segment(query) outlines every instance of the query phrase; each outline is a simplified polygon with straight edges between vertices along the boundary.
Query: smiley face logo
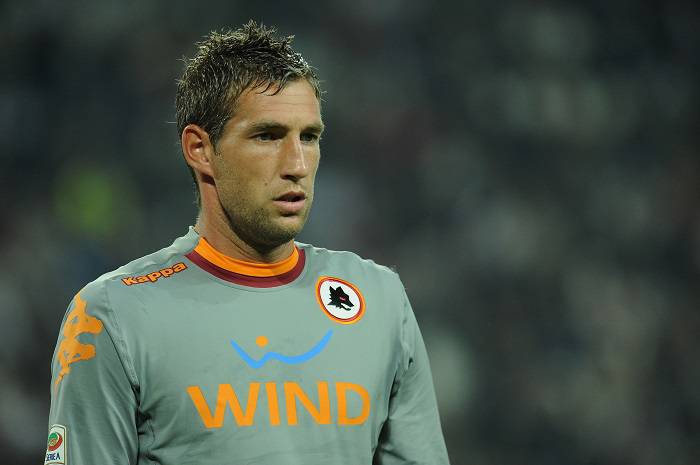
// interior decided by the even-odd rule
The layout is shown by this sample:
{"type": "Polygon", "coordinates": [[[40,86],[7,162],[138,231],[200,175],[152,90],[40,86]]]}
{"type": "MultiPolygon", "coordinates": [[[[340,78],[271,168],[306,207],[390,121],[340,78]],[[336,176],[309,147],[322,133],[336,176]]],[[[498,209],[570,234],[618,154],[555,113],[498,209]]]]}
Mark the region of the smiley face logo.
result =
{"type": "Polygon", "coordinates": [[[330,319],[341,324],[350,324],[355,323],[361,319],[364,314],[365,308],[365,302],[361,293],[357,287],[350,282],[334,277],[323,276],[318,279],[316,287],[316,298],[321,308],[330,319]]]}
{"type": "MultiPolygon", "coordinates": [[[[257,369],[262,367],[270,360],[274,359],[289,365],[298,364],[305,362],[313,358],[321,352],[327,345],[331,338],[333,331],[329,330],[322,338],[322,339],[307,351],[297,355],[287,355],[272,351],[266,352],[261,358],[257,360],[253,358],[238,344],[233,340],[230,341],[231,345],[241,358],[251,367],[257,369]]],[[[260,347],[265,347],[269,342],[267,337],[261,335],[256,338],[256,344],[260,347]]]]}

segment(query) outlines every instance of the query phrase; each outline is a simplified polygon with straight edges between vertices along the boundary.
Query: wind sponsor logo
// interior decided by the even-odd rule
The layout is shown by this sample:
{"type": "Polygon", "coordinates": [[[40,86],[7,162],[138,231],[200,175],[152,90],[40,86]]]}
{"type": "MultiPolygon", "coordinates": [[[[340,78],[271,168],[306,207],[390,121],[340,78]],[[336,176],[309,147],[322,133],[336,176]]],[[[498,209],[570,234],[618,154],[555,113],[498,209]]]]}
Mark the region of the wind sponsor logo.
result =
{"type": "MultiPolygon", "coordinates": [[[[240,427],[253,426],[259,417],[273,426],[284,424],[294,426],[298,424],[300,415],[308,415],[318,425],[362,425],[370,415],[371,405],[369,392],[362,385],[349,382],[337,382],[319,381],[315,383],[316,392],[311,395],[295,382],[288,381],[276,382],[249,382],[246,398],[241,386],[237,394],[233,384],[219,384],[215,396],[212,388],[206,388],[209,398],[207,399],[201,387],[196,385],[187,387],[186,390],[205,427],[211,429],[222,428],[230,411],[236,425],[240,427]]],[[[254,358],[234,340],[230,340],[230,344],[241,359],[251,368],[258,369],[273,360],[288,365],[295,365],[307,362],[320,355],[328,345],[333,335],[333,330],[328,330],[319,341],[304,352],[290,355],[274,351],[268,351],[258,358],[254,358]]],[[[266,336],[260,335],[255,340],[255,344],[261,348],[268,346],[269,341],[266,336]]]]}
{"type": "MultiPolygon", "coordinates": [[[[257,360],[253,358],[238,344],[233,340],[230,341],[231,345],[241,358],[244,361],[252,368],[257,369],[265,365],[269,360],[274,359],[289,365],[298,364],[305,362],[313,358],[321,352],[327,345],[331,338],[333,331],[329,330],[316,345],[304,353],[292,356],[272,351],[266,352],[261,358],[257,360]]],[[[267,345],[269,340],[264,336],[260,336],[255,340],[258,346],[263,347],[267,345]]]]}
{"type": "Polygon", "coordinates": [[[230,411],[237,426],[242,427],[253,426],[260,416],[258,407],[261,396],[265,396],[267,409],[266,416],[270,425],[279,427],[283,422],[290,426],[299,424],[300,405],[316,424],[323,425],[335,424],[348,426],[364,424],[370,414],[371,406],[369,393],[362,385],[348,382],[337,382],[333,384],[326,381],[320,381],[316,383],[318,404],[314,403],[300,385],[295,382],[249,382],[245,407],[240,403],[242,391],[237,394],[232,384],[219,384],[215,402],[207,399],[199,386],[190,386],[186,389],[205,427],[209,429],[223,428],[226,418],[226,411],[230,411]],[[331,401],[334,400],[336,416],[332,416],[331,401]],[[209,406],[215,405],[213,412],[209,406]]]}
{"type": "Polygon", "coordinates": [[[158,271],[152,272],[144,275],[127,277],[121,279],[124,285],[130,286],[136,284],[149,283],[153,283],[162,278],[167,278],[188,268],[182,261],[172,266],[164,268],[158,271]]]}

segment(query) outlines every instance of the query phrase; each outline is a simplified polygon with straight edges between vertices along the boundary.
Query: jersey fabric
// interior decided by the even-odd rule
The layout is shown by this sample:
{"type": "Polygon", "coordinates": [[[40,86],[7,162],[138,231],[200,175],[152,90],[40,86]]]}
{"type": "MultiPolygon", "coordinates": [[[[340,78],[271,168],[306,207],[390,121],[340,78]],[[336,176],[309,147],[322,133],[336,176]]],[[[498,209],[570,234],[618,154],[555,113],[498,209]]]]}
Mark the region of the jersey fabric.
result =
{"type": "Polygon", "coordinates": [[[170,246],[102,276],[82,289],[70,303],[63,321],[52,363],[50,429],[45,464],[89,465],[110,463],[148,465],[297,464],[301,465],[448,464],[448,459],[441,429],[426,350],[403,286],[395,272],[351,253],[330,251],[297,242],[289,259],[270,265],[242,262],[220,254],[192,229],[170,246]]]}

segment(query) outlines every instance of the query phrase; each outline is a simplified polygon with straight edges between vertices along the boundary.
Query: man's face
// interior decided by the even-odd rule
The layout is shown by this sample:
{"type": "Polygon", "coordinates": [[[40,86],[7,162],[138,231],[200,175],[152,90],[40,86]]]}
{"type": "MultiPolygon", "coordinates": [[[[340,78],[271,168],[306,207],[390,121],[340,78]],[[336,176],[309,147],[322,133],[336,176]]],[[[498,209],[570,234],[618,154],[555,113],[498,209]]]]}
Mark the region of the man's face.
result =
{"type": "Polygon", "coordinates": [[[283,244],[294,238],[304,226],[313,201],[314,181],[320,158],[319,138],[323,127],[320,112],[320,105],[310,84],[304,78],[290,83],[274,96],[275,86],[262,93],[260,88],[244,91],[238,100],[234,115],[227,123],[217,145],[213,163],[214,180],[221,205],[234,232],[247,243],[256,248],[269,249],[283,244]]]}

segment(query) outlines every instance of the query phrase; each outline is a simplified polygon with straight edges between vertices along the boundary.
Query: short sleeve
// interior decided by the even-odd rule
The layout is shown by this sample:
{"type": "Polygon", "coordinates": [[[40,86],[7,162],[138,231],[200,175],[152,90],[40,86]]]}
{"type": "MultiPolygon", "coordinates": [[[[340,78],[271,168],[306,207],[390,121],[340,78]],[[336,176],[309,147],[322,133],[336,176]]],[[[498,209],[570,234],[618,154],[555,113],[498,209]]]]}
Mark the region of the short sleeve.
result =
{"type": "Polygon", "coordinates": [[[418,465],[439,465],[450,464],[442,432],[427,352],[414,314],[402,285],[401,287],[404,305],[402,320],[402,358],[400,367],[394,382],[390,399],[388,417],[382,429],[374,460],[375,465],[413,464],[418,465]]]}
{"type": "Polygon", "coordinates": [[[104,463],[136,464],[138,449],[138,438],[136,422],[137,404],[136,393],[126,367],[124,357],[117,348],[119,344],[118,329],[113,321],[103,285],[82,289],[70,303],[61,327],[52,363],[51,404],[49,419],[49,435],[45,463],[67,463],[71,465],[91,465],[104,463]]]}

